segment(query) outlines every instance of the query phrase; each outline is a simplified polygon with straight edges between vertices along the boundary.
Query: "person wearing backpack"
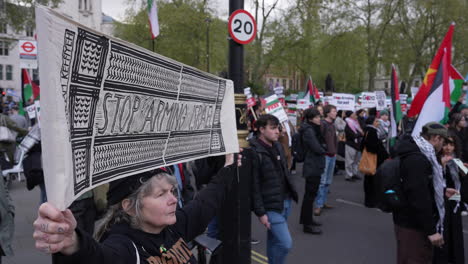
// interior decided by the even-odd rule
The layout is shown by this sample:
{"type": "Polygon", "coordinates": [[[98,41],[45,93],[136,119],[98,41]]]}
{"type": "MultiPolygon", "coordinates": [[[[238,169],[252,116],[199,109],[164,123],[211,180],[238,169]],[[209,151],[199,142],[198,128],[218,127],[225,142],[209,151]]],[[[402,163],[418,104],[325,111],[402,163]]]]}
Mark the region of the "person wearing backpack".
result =
{"type": "Polygon", "coordinates": [[[279,129],[280,123],[277,117],[270,114],[266,114],[259,117],[256,123],[258,131],[257,137],[252,138],[249,142],[252,149],[255,153],[253,161],[252,190],[252,200],[253,210],[261,223],[267,230],[267,256],[270,264],[285,264],[287,256],[292,247],[292,240],[287,221],[292,209],[292,201],[298,202],[298,195],[288,168],[284,151],[278,140],[280,134],[279,129]]]}
{"type": "Polygon", "coordinates": [[[325,158],[324,154],[326,153],[325,142],[320,130],[321,120],[320,113],[317,109],[309,108],[304,113],[304,122],[301,127],[299,132],[302,138],[302,143],[305,155],[303,170],[303,176],[306,182],[305,187],[305,191],[301,209],[300,222],[303,226],[303,230],[305,233],[316,234],[321,234],[322,232],[317,226],[322,225],[313,219],[313,209],[314,201],[316,197],[318,188],[320,184],[321,175],[325,168],[325,158]]]}
{"type": "Polygon", "coordinates": [[[401,187],[405,202],[401,207],[393,210],[393,217],[397,246],[397,264],[416,263],[432,263],[433,247],[441,247],[445,244],[442,236],[445,211],[444,196],[445,183],[442,166],[437,160],[436,153],[441,150],[447,134],[447,128],[436,122],[430,122],[423,126],[420,136],[406,136],[399,143],[396,149],[397,155],[401,157],[400,166],[401,187]]]}

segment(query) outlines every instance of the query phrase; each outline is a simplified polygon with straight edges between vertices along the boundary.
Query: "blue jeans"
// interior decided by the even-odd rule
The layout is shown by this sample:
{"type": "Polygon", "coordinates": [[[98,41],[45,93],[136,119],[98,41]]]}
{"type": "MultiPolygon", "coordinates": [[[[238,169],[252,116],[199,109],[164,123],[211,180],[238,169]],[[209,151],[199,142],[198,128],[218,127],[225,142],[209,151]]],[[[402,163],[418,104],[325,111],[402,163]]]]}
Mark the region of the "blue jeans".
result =
{"type": "Polygon", "coordinates": [[[322,208],[325,203],[326,203],[329,189],[330,184],[331,185],[333,178],[335,164],[336,160],[336,156],[333,157],[325,156],[326,160],[325,168],[324,171],[321,176],[321,180],[319,188],[315,202],[316,208],[322,208]]]}
{"type": "Polygon", "coordinates": [[[267,233],[267,255],[269,264],[282,264],[286,263],[286,257],[288,253],[292,247],[292,239],[288,227],[287,220],[289,215],[291,211],[291,199],[286,199],[284,202],[284,208],[282,213],[271,211],[266,212],[268,219],[270,223],[270,229],[267,233]]]}

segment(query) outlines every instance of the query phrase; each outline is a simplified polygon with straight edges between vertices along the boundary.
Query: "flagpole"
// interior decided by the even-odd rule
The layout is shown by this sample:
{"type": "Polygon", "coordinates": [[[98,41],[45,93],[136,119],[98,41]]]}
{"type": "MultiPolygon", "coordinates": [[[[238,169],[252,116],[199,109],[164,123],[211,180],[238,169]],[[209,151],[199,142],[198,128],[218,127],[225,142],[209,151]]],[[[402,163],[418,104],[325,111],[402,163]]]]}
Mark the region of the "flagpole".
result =
{"type": "Polygon", "coordinates": [[[155,41],[153,37],[152,40],[152,51],[155,52],[155,41]]]}

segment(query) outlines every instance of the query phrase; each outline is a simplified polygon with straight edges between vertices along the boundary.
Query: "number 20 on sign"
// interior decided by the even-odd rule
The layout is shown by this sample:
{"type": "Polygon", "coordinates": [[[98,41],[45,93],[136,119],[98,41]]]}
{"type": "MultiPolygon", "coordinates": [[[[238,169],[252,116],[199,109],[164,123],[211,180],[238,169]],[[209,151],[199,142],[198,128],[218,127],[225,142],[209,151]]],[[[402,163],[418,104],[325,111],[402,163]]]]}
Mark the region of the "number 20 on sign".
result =
{"type": "Polygon", "coordinates": [[[253,17],[250,13],[242,9],[240,9],[233,12],[230,17],[228,23],[229,34],[234,41],[240,44],[247,44],[251,42],[255,37],[257,32],[257,28],[256,23],[253,17]]]}

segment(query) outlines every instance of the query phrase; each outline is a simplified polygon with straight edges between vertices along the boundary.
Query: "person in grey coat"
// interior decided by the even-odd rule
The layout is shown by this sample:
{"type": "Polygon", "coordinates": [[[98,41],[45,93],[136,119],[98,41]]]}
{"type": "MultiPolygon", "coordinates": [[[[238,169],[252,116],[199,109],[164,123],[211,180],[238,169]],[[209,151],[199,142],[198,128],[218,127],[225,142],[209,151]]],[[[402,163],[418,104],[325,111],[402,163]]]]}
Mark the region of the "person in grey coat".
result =
{"type": "Polygon", "coordinates": [[[12,244],[14,233],[14,215],[15,209],[10,196],[8,190],[5,185],[3,179],[0,179],[0,240],[0,264],[1,262],[1,256],[12,256],[13,254],[12,244]]]}
{"type": "Polygon", "coordinates": [[[305,233],[316,234],[320,234],[323,232],[316,226],[320,226],[321,224],[313,220],[313,211],[314,201],[316,197],[322,174],[325,167],[325,158],[324,154],[326,153],[325,142],[320,130],[321,120],[320,113],[317,109],[309,108],[304,113],[304,121],[300,129],[300,133],[302,134],[303,145],[305,153],[305,157],[303,169],[303,175],[306,181],[305,187],[305,191],[301,209],[300,224],[303,224],[303,230],[305,233]]]}

